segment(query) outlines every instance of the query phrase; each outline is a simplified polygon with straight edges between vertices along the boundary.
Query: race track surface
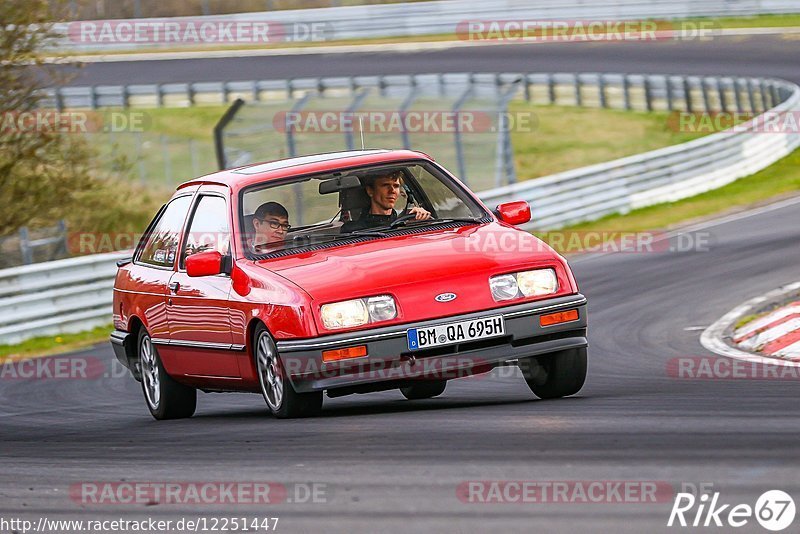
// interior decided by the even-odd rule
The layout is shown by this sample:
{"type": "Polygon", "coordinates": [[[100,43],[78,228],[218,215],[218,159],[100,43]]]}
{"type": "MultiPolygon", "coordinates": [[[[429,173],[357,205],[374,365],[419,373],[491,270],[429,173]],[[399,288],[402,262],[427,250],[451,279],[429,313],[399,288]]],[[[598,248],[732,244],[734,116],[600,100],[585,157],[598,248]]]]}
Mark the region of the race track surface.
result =
{"type": "Polygon", "coordinates": [[[391,52],[377,53],[318,54],[217,59],[198,59],[97,63],[86,64],[72,81],[71,85],[221,81],[281,79],[326,76],[428,73],[449,72],[604,72],[712,75],[772,76],[800,82],[797,57],[800,52],[800,36],[753,36],[721,37],[706,41],[677,41],[539,44],[509,44],[486,46],[462,47],[422,52],[395,53],[391,52]]]}
{"type": "MultiPolygon", "coordinates": [[[[590,365],[588,383],[577,397],[554,401],[535,400],[520,377],[494,374],[451,382],[441,399],[408,402],[397,391],[326,400],[323,417],[306,420],[279,421],[270,417],[260,396],[241,394],[200,394],[197,416],[188,420],[156,423],[147,413],[139,385],[127,376],[88,380],[0,380],[0,517],[163,518],[214,516],[280,517],[280,532],[658,532],[665,531],[673,496],[653,504],[491,504],[462,502],[455,493],[461,482],[480,480],[579,481],[662,481],[678,492],[683,484],[712,483],[724,502],[753,504],[763,490],[780,489],[800,497],[798,442],[797,380],[694,380],[669,376],[669,361],[686,356],[712,356],[699,345],[700,330],[745,299],[800,278],[800,202],[697,230],[692,236],[699,250],[608,254],[574,258],[574,268],[590,309],[590,365]],[[81,504],[68,497],[71,484],[98,481],[262,481],[324,484],[328,502],[235,506],[168,504],[81,504]]],[[[102,345],[77,357],[96,357],[109,364],[113,357],[109,345],[102,345]]],[[[753,519],[741,532],[759,531],[753,519]]]]}
{"type": "MultiPolygon", "coordinates": [[[[198,413],[190,421],[154,422],[147,412],[139,385],[128,376],[54,380],[0,379],[0,518],[169,519],[201,517],[280,517],[279,532],[647,532],[665,532],[674,493],[686,485],[712,484],[725,503],[753,505],[763,490],[780,489],[800,498],[800,460],[796,453],[800,424],[796,414],[797,380],[695,380],[673,376],[675,358],[712,357],[698,342],[702,329],[744,300],[800,278],[800,203],[697,229],[691,250],[611,254],[573,258],[573,267],[590,307],[590,364],[587,384],[577,397],[553,401],[536,400],[520,377],[505,370],[451,382],[441,399],[408,402],[397,391],[326,400],[323,417],[282,422],[269,416],[259,395],[200,393],[198,413]],[[296,484],[316,484],[326,492],[319,502],[289,502],[267,505],[93,504],[69,497],[72,484],[118,482],[276,482],[294,490],[296,484]],[[456,491],[464,481],[651,481],[672,490],[656,503],[491,504],[463,502],[456,491]]],[[[72,81],[73,85],[266,79],[297,77],[445,72],[611,72],[773,76],[798,82],[800,41],[776,35],[683,42],[489,46],[403,54],[384,53],[106,63],[90,64],[72,81]]],[[[114,357],[107,344],[70,357],[98,362],[108,370],[114,357]]],[[[752,519],[740,532],[762,531],[752,519]]]]}

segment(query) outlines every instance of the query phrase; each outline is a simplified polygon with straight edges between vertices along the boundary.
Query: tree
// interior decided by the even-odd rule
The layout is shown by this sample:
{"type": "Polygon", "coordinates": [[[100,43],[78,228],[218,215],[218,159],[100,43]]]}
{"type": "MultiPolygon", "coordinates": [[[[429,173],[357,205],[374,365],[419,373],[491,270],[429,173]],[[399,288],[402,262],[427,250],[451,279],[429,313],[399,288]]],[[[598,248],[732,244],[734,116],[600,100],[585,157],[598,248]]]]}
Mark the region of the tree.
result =
{"type": "Polygon", "coordinates": [[[81,194],[90,191],[98,185],[90,168],[90,152],[82,136],[60,132],[57,126],[55,111],[43,107],[43,89],[64,82],[63,77],[48,59],[55,52],[53,23],[60,20],[66,6],[62,0],[1,0],[0,5],[0,237],[27,225],[51,225],[70,211],[79,208],[81,194]]]}

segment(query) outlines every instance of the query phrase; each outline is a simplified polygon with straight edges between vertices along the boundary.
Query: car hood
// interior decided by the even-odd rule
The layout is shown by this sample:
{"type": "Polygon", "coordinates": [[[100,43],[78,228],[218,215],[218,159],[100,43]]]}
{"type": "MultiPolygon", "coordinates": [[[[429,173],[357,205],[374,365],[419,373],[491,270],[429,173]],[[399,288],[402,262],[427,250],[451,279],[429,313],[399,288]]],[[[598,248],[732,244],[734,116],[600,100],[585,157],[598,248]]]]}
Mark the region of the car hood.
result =
{"type": "Polygon", "coordinates": [[[545,244],[527,232],[495,222],[478,226],[474,225],[399,236],[305,252],[285,257],[259,261],[257,264],[295,283],[311,295],[317,306],[330,302],[384,294],[394,295],[400,309],[397,323],[463,313],[509,304],[495,302],[490,293],[488,279],[493,275],[541,267],[554,267],[559,277],[560,294],[570,294],[577,290],[564,260],[545,244]],[[456,299],[446,303],[436,302],[435,297],[442,293],[456,293],[456,299]]]}

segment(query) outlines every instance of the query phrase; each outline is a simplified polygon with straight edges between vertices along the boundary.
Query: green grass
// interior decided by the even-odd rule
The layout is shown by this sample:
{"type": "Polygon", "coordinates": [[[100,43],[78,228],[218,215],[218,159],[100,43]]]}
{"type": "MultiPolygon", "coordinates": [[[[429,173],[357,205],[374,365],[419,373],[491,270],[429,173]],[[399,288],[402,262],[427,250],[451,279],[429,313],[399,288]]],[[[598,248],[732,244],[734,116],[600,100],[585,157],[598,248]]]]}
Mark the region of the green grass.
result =
{"type": "Polygon", "coordinates": [[[800,148],[786,157],[767,168],[751,176],[740,179],[724,187],[676,202],[660,204],[636,210],[624,215],[611,215],[596,221],[571,226],[568,230],[585,231],[599,230],[610,231],[640,231],[670,228],[680,223],[713,215],[741,207],[765,202],[771,199],[800,191],[800,148]]]}
{"type": "Polygon", "coordinates": [[[509,108],[512,113],[532,109],[538,117],[538,126],[534,132],[511,132],[518,178],[524,180],[607,161],[689,141],[698,138],[701,134],[676,132],[668,126],[668,112],[649,113],[617,110],[555,106],[530,106],[527,102],[513,101],[509,108]]]}
{"type": "MultiPolygon", "coordinates": [[[[703,135],[677,132],[668,126],[668,114],[664,112],[648,113],[629,111],[562,106],[536,105],[523,101],[512,101],[509,110],[512,116],[535,116],[533,128],[513,128],[512,135],[518,179],[524,180],[685,142],[703,135]]],[[[218,105],[187,108],[165,108],[139,109],[128,111],[146,114],[142,133],[92,134],[91,139],[108,166],[112,163],[112,155],[124,155],[130,166],[128,176],[133,180],[146,175],[149,183],[171,187],[190,178],[216,170],[211,131],[227,107],[218,105]],[[195,148],[195,159],[191,157],[192,142],[195,148]]],[[[494,155],[496,148],[496,134],[489,132],[462,135],[470,185],[477,190],[494,187],[494,155]]],[[[235,138],[236,145],[251,152],[255,162],[286,157],[286,140],[282,132],[261,132],[256,135],[235,138]]],[[[457,172],[452,134],[411,134],[411,143],[431,154],[453,171],[457,172]]],[[[295,138],[299,153],[311,153],[345,149],[344,134],[298,133],[295,138]]],[[[247,128],[271,121],[275,113],[285,108],[285,103],[266,106],[249,106],[239,113],[244,123],[232,125],[247,128]]],[[[398,133],[366,133],[366,145],[393,148],[403,146],[398,133]]],[[[327,98],[315,100],[307,109],[333,110],[346,108],[349,99],[327,98]]],[[[420,98],[411,110],[449,110],[453,101],[420,98]]],[[[394,109],[401,103],[384,99],[362,107],[368,110],[394,109]]],[[[492,109],[491,103],[474,101],[465,110],[492,109]]]]}
{"type": "Polygon", "coordinates": [[[765,315],[765,312],[760,314],[749,314],[742,317],[736,322],[734,326],[734,330],[737,330],[748,324],[753,321],[765,315]]]}
{"type": "Polygon", "coordinates": [[[723,28],[740,28],[763,27],[793,27],[800,26],[800,13],[794,14],[764,15],[744,17],[701,18],[688,20],[707,20],[716,22],[723,28]]]}
{"type": "Polygon", "coordinates": [[[101,164],[119,172],[118,156],[124,156],[128,169],[125,173],[130,179],[154,185],[165,185],[171,190],[176,185],[197,176],[217,170],[212,130],[228,106],[207,106],[164,108],[135,108],[124,110],[109,108],[101,112],[108,117],[115,112],[137,118],[143,126],[135,131],[127,131],[112,133],[94,133],[87,136],[88,140],[98,152],[101,164]]]}
{"type": "Polygon", "coordinates": [[[73,351],[88,347],[108,340],[110,333],[114,327],[110,324],[84,332],[64,334],[53,336],[36,337],[15,345],[0,345],[0,364],[13,361],[34,357],[50,355],[73,351]]]}

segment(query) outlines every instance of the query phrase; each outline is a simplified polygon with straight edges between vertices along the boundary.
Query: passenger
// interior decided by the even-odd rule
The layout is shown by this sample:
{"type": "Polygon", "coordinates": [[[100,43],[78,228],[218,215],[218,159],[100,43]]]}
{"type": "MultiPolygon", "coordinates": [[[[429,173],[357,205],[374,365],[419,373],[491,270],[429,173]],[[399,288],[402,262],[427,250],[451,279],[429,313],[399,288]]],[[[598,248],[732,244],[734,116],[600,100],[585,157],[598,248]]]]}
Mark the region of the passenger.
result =
{"type": "MultiPolygon", "coordinates": [[[[363,211],[357,220],[346,222],[342,227],[341,231],[345,233],[363,229],[388,226],[399,217],[394,207],[399,196],[403,178],[403,170],[396,170],[373,178],[367,178],[364,185],[366,193],[370,198],[370,208],[363,211]]],[[[431,218],[430,212],[421,207],[416,206],[409,209],[407,213],[416,215],[415,220],[426,220],[431,218]]]]}
{"type": "Polygon", "coordinates": [[[283,241],[286,237],[287,232],[291,229],[288,217],[288,212],[284,206],[276,202],[267,202],[258,207],[253,216],[252,222],[255,232],[252,243],[254,252],[263,252],[265,248],[270,248],[269,245],[283,241]]]}

